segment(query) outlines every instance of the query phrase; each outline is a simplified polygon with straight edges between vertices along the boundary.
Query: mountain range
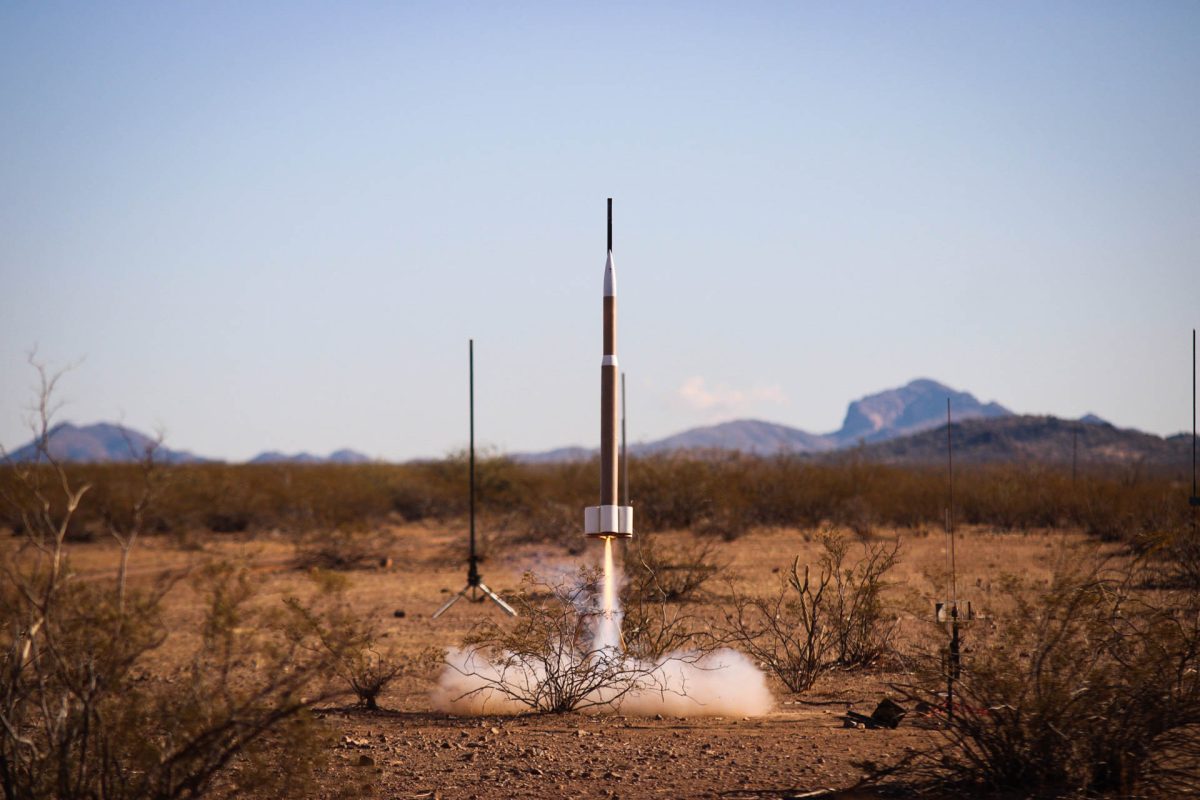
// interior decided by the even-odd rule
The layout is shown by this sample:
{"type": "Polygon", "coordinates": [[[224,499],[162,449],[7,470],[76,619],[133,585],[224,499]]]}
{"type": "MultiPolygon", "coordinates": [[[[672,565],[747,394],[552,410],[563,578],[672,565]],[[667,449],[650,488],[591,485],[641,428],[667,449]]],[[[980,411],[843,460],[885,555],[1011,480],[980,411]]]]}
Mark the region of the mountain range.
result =
{"type": "MultiPolygon", "coordinates": [[[[946,456],[946,399],[950,398],[955,459],[967,463],[1021,462],[1064,463],[1142,463],[1183,467],[1191,461],[1191,435],[1184,433],[1166,438],[1130,429],[1120,429],[1090,412],[1076,421],[1047,416],[1018,415],[996,402],[983,403],[968,392],[954,390],[931,379],[916,379],[907,385],[869,395],[849,404],[841,428],[831,433],[817,434],[781,424],[748,418],[689,429],[662,439],[629,445],[633,455],[688,451],[698,452],[733,451],[758,455],[795,454],[819,460],[843,460],[851,457],[886,463],[911,464],[940,463],[946,456]]],[[[595,449],[566,447],[539,453],[514,453],[515,460],[534,462],[585,460],[595,455],[595,449]]]]}
{"type": "MultiPolygon", "coordinates": [[[[48,451],[53,458],[62,461],[85,462],[128,462],[140,460],[153,448],[155,460],[172,464],[201,462],[206,460],[189,452],[172,450],[158,444],[157,440],[135,430],[114,423],[100,423],[84,426],[77,426],[69,422],[63,422],[52,427],[47,433],[48,451]]],[[[36,460],[38,453],[35,440],[8,454],[10,459],[20,462],[36,460]]]]}
{"type": "MultiPolygon", "coordinates": [[[[163,463],[176,464],[209,462],[215,460],[198,456],[187,451],[175,450],[156,444],[156,440],[131,428],[112,423],[98,423],[82,427],[63,421],[49,430],[47,438],[49,454],[57,460],[71,462],[104,463],[130,462],[142,459],[149,448],[155,448],[155,460],[163,463]]],[[[370,462],[370,458],[353,450],[340,449],[324,457],[303,452],[291,455],[270,451],[259,454],[248,462],[256,464],[283,463],[316,464],[321,463],[349,464],[370,462]]],[[[8,454],[12,460],[20,462],[36,460],[37,454],[36,442],[31,442],[8,454]]]]}
{"type": "MultiPolygon", "coordinates": [[[[688,451],[734,451],[757,455],[796,454],[821,460],[854,457],[889,463],[939,463],[945,456],[946,399],[951,399],[956,460],[976,463],[1010,461],[1070,462],[1075,457],[1083,463],[1142,463],[1180,465],[1190,463],[1191,435],[1185,434],[1165,438],[1134,430],[1119,429],[1091,413],[1075,421],[1045,416],[1018,415],[996,402],[981,402],[968,392],[954,390],[931,379],[917,379],[906,385],[869,395],[849,403],[841,428],[830,433],[816,434],[778,423],[746,419],[693,428],[658,440],[633,444],[628,449],[635,455],[688,451]]],[[[116,462],[136,460],[155,441],[146,435],[108,422],[85,426],[61,423],[50,431],[50,452],[65,461],[116,462]]],[[[308,453],[286,454],[270,450],[256,456],[247,463],[272,464],[365,463],[372,459],[352,450],[342,449],[323,457],[308,453]]],[[[597,450],[576,445],[542,452],[509,454],[514,460],[531,463],[578,461],[592,458],[597,450]]],[[[157,458],[167,463],[191,463],[209,460],[187,452],[158,447],[157,458]]],[[[37,454],[32,442],[9,455],[16,460],[29,460],[37,454]]]]}
{"type": "MultiPolygon", "coordinates": [[[[757,420],[738,420],[689,429],[659,440],[630,445],[630,452],[636,455],[685,450],[727,450],[759,455],[784,453],[815,454],[832,452],[855,446],[891,440],[946,425],[946,399],[950,399],[955,422],[981,418],[988,419],[1013,416],[1011,411],[995,402],[983,403],[967,392],[954,390],[934,380],[922,378],[914,380],[904,386],[872,394],[849,403],[841,429],[830,433],[817,434],[781,424],[757,420]]],[[[532,462],[572,460],[589,458],[595,451],[580,447],[567,447],[541,453],[523,453],[514,455],[515,459],[532,462]]]]}
{"type": "Polygon", "coordinates": [[[372,459],[366,455],[350,449],[339,449],[324,457],[302,452],[295,454],[286,454],[275,451],[266,451],[252,458],[248,463],[257,464],[284,463],[307,464],[333,463],[340,464],[350,464],[369,463],[372,459]]]}

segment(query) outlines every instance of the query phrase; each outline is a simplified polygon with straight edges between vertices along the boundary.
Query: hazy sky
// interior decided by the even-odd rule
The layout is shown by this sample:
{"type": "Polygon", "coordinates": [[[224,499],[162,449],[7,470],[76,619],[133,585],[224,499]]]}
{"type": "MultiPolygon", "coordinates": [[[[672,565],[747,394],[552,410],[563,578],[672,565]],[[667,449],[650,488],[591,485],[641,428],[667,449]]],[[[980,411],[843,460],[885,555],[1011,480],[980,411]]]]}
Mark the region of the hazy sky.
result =
{"type": "Polygon", "coordinates": [[[622,365],[628,373],[630,439],[651,439],[715,420],[754,416],[823,433],[839,427],[848,400],[925,375],[1022,412],[1077,416],[1090,410],[1118,424],[1166,434],[1190,427],[1190,329],[1200,323],[1200,3],[427,3],[6,3],[0,11],[0,444],[19,445],[33,377],[23,359],[33,344],[52,364],[84,359],[64,383],[64,419],[165,427],[169,446],[238,460],[265,449],[327,451],[346,445],[388,459],[441,454],[466,443],[466,339],[476,337],[478,438],[506,450],[597,443],[605,197],[614,196],[622,365]]]}

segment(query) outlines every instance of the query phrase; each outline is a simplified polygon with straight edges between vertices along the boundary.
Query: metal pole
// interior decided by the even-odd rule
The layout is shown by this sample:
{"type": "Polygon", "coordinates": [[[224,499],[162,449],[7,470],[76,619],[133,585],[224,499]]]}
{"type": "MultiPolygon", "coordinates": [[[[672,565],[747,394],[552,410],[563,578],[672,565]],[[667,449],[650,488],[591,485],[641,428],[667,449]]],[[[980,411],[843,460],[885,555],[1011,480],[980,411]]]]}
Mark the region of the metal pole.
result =
{"type": "Polygon", "coordinates": [[[948,469],[949,503],[947,511],[947,526],[950,539],[951,557],[952,600],[951,609],[951,636],[947,682],[947,718],[953,720],[954,712],[953,690],[955,681],[959,675],[960,640],[959,633],[959,616],[957,604],[957,588],[955,542],[953,507],[954,502],[953,487],[953,472],[950,397],[947,401],[947,459],[948,469]]]}
{"type": "Polygon", "coordinates": [[[622,505],[630,506],[629,493],[629,485],[627,451],[626,404],[626,377],[624,372],[621,372],[621,470],[623,490],[623,498],[622,505]]]}
{"type": "Polygon", "coordinates": [[[506,602],[483,582],[478,570],[478,559],[476,553],[476,519],[475,506],[476,496],[475,463],[474,402],[473,338],[469,342],[469,527],[469,561],[467,582],[461,591],[448,600],[431,615],[436,620],[459,600],[465,597],[470,601],[482,603],[486,599],[490,599],[509,616],[516,616],[517,612],[506,602]]]}
{"type": "Polygon", "coordinates": [[[479,578],[477,568],[476,545],[476,489],[474,403],[473,339],[469,339],[469,346],[469,571],[468,582],[473,586],[477,584],[479,578]]]}
{"type": "Polygon", "coordinates": [[[953,611],[956,612],[957,602],[956,568],[955,551],[954,518],[953,512],[954,500],[953,466],[952,457],[951,422],[950,400],[947,397],[947,455],[949,486],[949,504],[947,518],[948,530],[950,537],[951,553],[952,597],[954,605],[953,611]]]}

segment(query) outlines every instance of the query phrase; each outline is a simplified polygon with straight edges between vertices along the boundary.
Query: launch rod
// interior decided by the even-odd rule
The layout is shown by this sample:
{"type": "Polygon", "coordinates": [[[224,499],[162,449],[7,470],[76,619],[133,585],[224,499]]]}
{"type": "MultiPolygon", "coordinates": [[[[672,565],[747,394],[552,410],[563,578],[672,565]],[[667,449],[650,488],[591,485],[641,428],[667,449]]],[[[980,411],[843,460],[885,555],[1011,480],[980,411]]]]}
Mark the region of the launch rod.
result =
{"type": "Polygon", "coordinates": [[[1192,492],[1188,502],[1192,508],[1191,523],[1193,540],[1195,539],[1197,526],[1197,507],[1200,507],[1200,494],[1197,490],[1197,433],[1196,410],[1197,401],[1196,356],[1196,329],[1193,329],[1192,345],[1193,353],[1192,387],[1193,393],[1193,405],[1192,409],[1193,423],[1192,454],[1192,492]]]}
{"type": "Polygon", "coordinates": [[[469,339],[469,346],[469,579],[477,581],[475,502],[476,504],[475,475],[475,437],[474,414],[474,382],[473,359],[473,339],[469,339]]]}
{"type": "Polygon", "coordinates": [[[621,372],[621,474],[623,489],[622,505],[630,506],[629,493],[629,485],[627,451],[626,406],[626,377],[624,372],[621,372]]]}
{"type": "Polygon", "coordinates": [[[947,526],[950,537],[951,555],[952,599],[954,606],[952,613],[956,613],[957,607],[957,593],[955,547],[953,505],[954,501],[953,467],[952,456],[951,420],[950,399],[947,397],[947,452],[949,495],[949,504],[947,514],[947,526]]]}
{"type": "Polygon", "coordinates": [[[947,526],[950,539],[951,574],[952,585],[951,624],[951,635],[947,681],[947,718],[954,719],[954,683],[959,674],[960,641],[959,636],[959,617],[957,603],[957,588],[953,502],[953,471],[950,397],[947,401],[947,453],[949,496],[949,504],[947,510],[947,526]]]}
{"type": "Polygon", "coordinates": [[[613,248],[612,223],[612,198],[607,198],[607,251],[611,252],[613,248]]]}

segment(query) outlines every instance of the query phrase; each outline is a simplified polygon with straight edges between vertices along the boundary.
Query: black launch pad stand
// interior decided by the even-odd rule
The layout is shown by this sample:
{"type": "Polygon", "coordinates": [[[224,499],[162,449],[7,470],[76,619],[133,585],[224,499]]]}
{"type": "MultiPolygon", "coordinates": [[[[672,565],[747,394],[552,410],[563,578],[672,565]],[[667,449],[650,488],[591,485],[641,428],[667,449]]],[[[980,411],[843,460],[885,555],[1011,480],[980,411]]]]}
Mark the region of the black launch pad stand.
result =
{"type": "Polygon", "coordinates": [[[489,599],[510,616],[517,616],[516,611],[482,581],[478,568],[478,558],[476,553],[475,496],[475,448],[474,423],[473,338],[469,343],[469,403],[470,413],[469,480],[469,550],[467,582],[461,591],[454,595],[431,616],[435,619],[439,617],[459,600],[465,597],[472,602],[480,603],[489,599]]]}

